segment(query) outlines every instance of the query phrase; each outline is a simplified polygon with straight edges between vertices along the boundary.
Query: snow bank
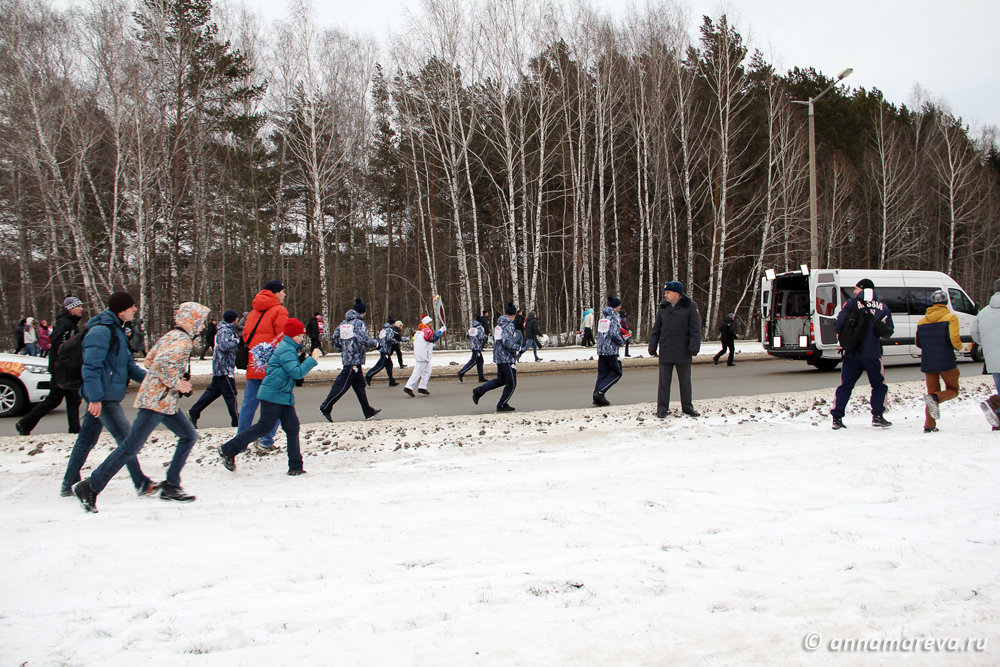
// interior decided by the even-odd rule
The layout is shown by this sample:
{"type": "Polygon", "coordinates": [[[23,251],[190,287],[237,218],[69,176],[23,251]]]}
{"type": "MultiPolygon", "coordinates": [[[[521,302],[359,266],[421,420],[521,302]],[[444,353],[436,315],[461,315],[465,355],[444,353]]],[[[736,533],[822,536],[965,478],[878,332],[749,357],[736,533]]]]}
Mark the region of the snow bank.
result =
{"type": "MultiPolygon", "coordinates": [[[[76,500],[57,497],[70,437],[0,438],[1,514],[6,566],[0,575],[0,655],[6,664],[397,664],[714,664],[781,663],[880,664],[894,659],[883,653],[833,654],[845,641],[986,640],[984,650],[961,653],[962,664],[996,664],[1000,658],[996,626],[1000,597],[996,560],[1000,551],[1000,433],[991,433],[977,405],[989,392],[983,378],[963,379],[964,396],[942,406],[941,433],[923,435],[920,383],[891,386],[891,430],[873,429],[863,401],[852,402],[843,432],[829,430],[831,392],[698,401],[703,419],[652,417],[653,405],[479,417],[403,420],[303,427],[306,476],[289,479],[283,457],[240,456],[236,474],[224,471],[213,451],[232,429],[205,430],[185,470],[184,484],[199,500],[182,506],[136,497],[124,472],[98,497],[99,515],[85,515],[76,500]],[[818,652],[805,650],[814,632],[820,636],[818,652]]],[[[168,462],[173,441],[158,431],[139,458],[152,475],[168,462]]],[[[920,649],[905,658],[914,665],[942,662],[946,652],[920,649]]],[[[94,465],[111,447],[104,439],[89,462],[94,465]]]]}

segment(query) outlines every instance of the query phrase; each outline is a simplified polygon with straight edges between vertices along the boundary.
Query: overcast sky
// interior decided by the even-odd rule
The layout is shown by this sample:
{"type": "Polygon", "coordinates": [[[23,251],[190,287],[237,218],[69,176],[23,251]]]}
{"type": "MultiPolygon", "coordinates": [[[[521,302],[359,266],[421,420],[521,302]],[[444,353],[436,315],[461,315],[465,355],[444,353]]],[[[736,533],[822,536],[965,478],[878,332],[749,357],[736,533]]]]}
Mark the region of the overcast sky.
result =
{"type": "MultiPolygon", "coordinates": [[[[879,88],[894,104],[911,102],[915,86],[919,84],[931,99],[943,101],[975,129],[989,124],[1000,128],[1000,76],[997,72],[1000,29],[1000,0],[840,0],[832,3],[813,0],[741,0],[724,4],[714,0],[688,0],[691,11],[691,35],[696,37],[702,14],[718,17],[724,10],[746,39],[782,72],[794,66],[812,66],[831,78],[848,66],[855,71],[844,83],[852,87],[879,88]]],[[[419,8],[419,0],[314,0],[318,22],[364,32],[380,37],[405,28],[405,7],[419,8]]],[[[285,14],[287,5],[283,0],[244,0],[271,19],[285,14]]],[[[624,13],[627,0],[592,0],[592,4],[618,16],[624,13]]],[[[818,120],[823,110],[817,105],[818,120]]]]}

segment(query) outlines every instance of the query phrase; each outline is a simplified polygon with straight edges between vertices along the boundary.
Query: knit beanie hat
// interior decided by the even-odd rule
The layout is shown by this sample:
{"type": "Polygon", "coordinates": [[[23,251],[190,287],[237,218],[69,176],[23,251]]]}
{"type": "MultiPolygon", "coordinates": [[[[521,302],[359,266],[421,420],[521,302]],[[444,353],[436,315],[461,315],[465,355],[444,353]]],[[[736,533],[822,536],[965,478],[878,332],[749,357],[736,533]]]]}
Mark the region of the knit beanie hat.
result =
{"type": "Polygon", "coordinates": [[[64,300],[63,304],[63,308],[68,311],[83,305],[82,301],[78,298],[73,296],[67,296],[64,300]]]}
{"type": "Polygon", "coordinates": [[[862,289],[874,289],[875,286],[872,280],[866,278],[860,280],[855,286],[862,289]]]}
{"type": "Polygon", "coordinates": [[[421,323],[427,325],[431,324],[434,320],[429,316],[426,315],[421,318],[421,323]]]}
{"type": "Polygon", "coordinates": [[[938,290],[933,292],[930,299],[932,304],[948,304],[948,297],[946,293],[942,290],[938,290]]]}
{"type": "Polygon", "coordinates": [[[108,307],[113,313],[117,314],[125,311],[132,307],[135,303],[131,295],[124,291],[120,291],[112,294],[109,298],[108,303],[108,307]]]}
{"type": "Polygon", "coordinates": [[[305,333],[305,326],[301,321],[295,318],[288,318],[283,328],[283,334],[287,337],[294,337],[305,333]]]}
{"type": "Polygon", "coordinates": [[[223,317],[223,321],[230,323],[235,322],[239,315],[238,312],[232,309],[224,311],[223,317]]]}
{"type": "Polygon", "coordinates": [[[506,315],[511,316],[516,315],[517,309],[512,302],[508,302],[506,306],[504,311],[506,315]]]}
{"type": "Polygon", "coordinates": [[[279,279],[274,279],[269,281],[264,285],[263,289],[269,291],[276,294],[281,291],[285,290],[285,286],[279,279]]]}
{"type": "Polygon", "coordinates": [[[620,306],[622,302],[621,299],[615,296],[609,296],[607,303],[609,307],[614,308],[620,306]]]}
{"type": "Polygon", "coordinates": [[[353,309],[360,314],[365,314],[367,310],[366,304],[358,297],[356,297],[354,307],[353,309]]]}

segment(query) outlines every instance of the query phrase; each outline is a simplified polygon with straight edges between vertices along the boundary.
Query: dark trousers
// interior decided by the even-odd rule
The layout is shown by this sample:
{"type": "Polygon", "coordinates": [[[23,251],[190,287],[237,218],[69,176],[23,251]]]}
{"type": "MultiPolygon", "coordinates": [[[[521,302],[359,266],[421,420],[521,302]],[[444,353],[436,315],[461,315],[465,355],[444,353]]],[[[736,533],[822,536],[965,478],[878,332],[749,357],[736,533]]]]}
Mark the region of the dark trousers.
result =
{"type": "Polygon", "coordinates": [[[732,366],[734,363],[735,346],[733,341],[722,341],[722,348],[713,358],[715,363],[718,363],[719,358],[726,353],[728,348],[728,358],[727,365],[732,366]]]}
{"type": "Polygon", "coordinates": [[[68,433],[79,433],[80,427],[79,407],[81,398],[77,392],[64,390],[51,382],[51,387],[46,398],[20,419],[19,424],[22,431],[29,433],[33,430],[41,418],[53,410],[65,399],[67,415],[68,433]]]}
{"type": "Polygon", "coordinates": [[[398,362],[398,366],[401,368],[405,367],[403,363],[402,354],[400,346],[398,342],[394,345],[393,350],[397,357],[398,362]]]}
{"type": "Polygon", "coordinates": [[[585,347],[589,347],[595,343],[595,340],[593,336],[593,332],[591,328],[584,328],[583,336],[581,341],[581,345],[585,347]]]}
{"type": "Polygon", "coordinates": [[[327,396],[320,406],[320,410],[324,412],[330,411],[335,403],[344,395],[349,388],[353,388],[366,418],[372,415],[375,411],[369,404],[366,393],[366,387],[361,365],[346,366],[335,380],[327,396]]]}
{"type": "Polygon", "coordinates": [[[287,445],[288,465],[290,470],[302,470],[303,464],[299,442],[300,423],[293,405],[284,405],[263,400],[259,402],[261,416],[258,422],[250,428],[239,433],[233,438],[222,445],[221,449],[228,456],[234,457],[246,450],[249,444],[269,433],[280,423],[287,439],[287,445]]]}
{"type": "Polygon", "coordinates": [[[594,392],[604,394],[622,378],[623,372],[621,362],[617,355],[599,355],[598,360],[598,375],[594,392]]]}
{"type": "Polygon", "coordinates": [[[467,362],[459,372],[459,375],[463,376],[474,366],[476,367],[478,375],[478,380],[481,382],[486,382],[484,375],[484,364],[482,350],[473,350],[470,360],[467,362]]]}
{"type": "Polygon", "coordinates": [[[392,373],[393,365],[391,351],[388,353],[381,353],[378,361],[366,374],[366,378],[368,382],[384,368],[386,372],[388,379],[390,385],[395,383],[392,373]]]}
{"type": "Polygon", "coordinates": [[[224,398],[231,420],[231,426],[238,427],[237,394],[234,378],[227,376],[213,376],[212,382],[188,411],[194,420],[198,420],[204,409],[220,396],[224,398]]]}
{"type": "Polygon", "coordinates": [[[661,361],[659,365],[659,377],[657,397],[657,415],[664,416],[669,410],[669,405],[673,370],[676,369],[680,390],[682,411],[693,411],[691,375],[691,363],[670,363],[661,361]]]}
{"type": "Polygon", "coordinates": [[[516,388],[516,370],[513,364],[509,364],[497,363],[498,377],[483,384],[478,386],[473,390],[480,396],[498,387],[505,387],[497,404],[498,408],[502,406],[507,405],[516,388]]]}
{"type": "Polygon", "coordinates": [[[843,418],[848,403],[856,383],[863,373],[867,373],[869,382],[872,390],[870,399],[871,413],[874,417],[880,415],[887,409],[885,404],[888,388],[884,381],[884,366],[881,358],[867,359],[858,359],[850,357],[844,357],[842,364],[842,383],[835,391],[835,405],[830,414],[836,418],[843,418]]]}
{"type": "Polygon", "coordinates": [[[210,349],[214,349],[212,341],[205,340],[199,359],[204,360],[206,354],[210,349]]]}

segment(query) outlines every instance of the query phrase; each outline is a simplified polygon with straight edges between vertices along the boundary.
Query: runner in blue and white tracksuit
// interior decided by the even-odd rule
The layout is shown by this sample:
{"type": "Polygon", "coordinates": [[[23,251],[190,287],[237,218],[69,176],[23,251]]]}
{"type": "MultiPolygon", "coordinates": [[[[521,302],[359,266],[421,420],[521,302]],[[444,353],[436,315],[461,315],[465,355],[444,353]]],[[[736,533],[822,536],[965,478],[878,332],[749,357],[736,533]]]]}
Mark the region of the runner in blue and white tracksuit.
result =
{"type": "Polygon", "coordinates": [[[620,298],[612,296],[608,298],[608,304],[603,310],[597,326],[598,374],[593,396],[593,405],[604,406],[611,405],[605,397],[605,393],[620,380],[623,374],[621,362],[619,358],[619,347],[624,344],[619,313],[622,303],[620,298]]]}
{"type": "Polygon", "coordinates": [[[493,361],[497,365],[498,377],[483,384],[473,389],[473,400],[477,405],[480,398],[487,392],[499,387],[505,387],[497,405],[497,412],[513,412],[515,408],[509,405],[509,401],[516,387],[516,358],[520,349],[518,333],[514,326],[513,318],[517,312],[517,308],[509,302],[505,310],[505,314],[498,318],[494,334],[493,361]]]}
{"type": "Polygon", "coordinates": [[[353,309],[346,312],[344,321],[334,331],[331,339],[335,348],[342,352],[343,370],[335,380],[327,396],[322,403],[319,410],[328,421],[332,421],[331,413],[333,405],[345,394],[348,388],[353,388],[361,406],[366,419],[370,419],[381,411],[370,406],[367,398],[362,368],[365,362],[366,349],[378,347],[378,342],[369,336],[363,318],[367,309],[365,303],[358,298],[353,309]]]}
{"type": "Polygon", "coordinates": [[[366,382],[370,387],[373,377],[385,368],[390,387],[399,385],[392,376],[393,364],[391,356],[394,348],[402,340],[400,335],[403,325],[401,321],[394,321],[390,318],[383,326],[378,339],[380,356],[379,361],[367,372],[365,378],[366,382]]]}
{"type": "Polygon", "coordinates": [[[475,365],[478,373],[478,381],[482,383],[487,381],[483,373],[484,367],[483,356],[482,351],[486,342],[488,341],[488,336],[482,323],[477,319],[472,322],[467,334],[470,343],[471,351],[471,358],[467,363],[458,373],[458,377],[461,383],[465,374],[475,365]]]}

